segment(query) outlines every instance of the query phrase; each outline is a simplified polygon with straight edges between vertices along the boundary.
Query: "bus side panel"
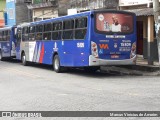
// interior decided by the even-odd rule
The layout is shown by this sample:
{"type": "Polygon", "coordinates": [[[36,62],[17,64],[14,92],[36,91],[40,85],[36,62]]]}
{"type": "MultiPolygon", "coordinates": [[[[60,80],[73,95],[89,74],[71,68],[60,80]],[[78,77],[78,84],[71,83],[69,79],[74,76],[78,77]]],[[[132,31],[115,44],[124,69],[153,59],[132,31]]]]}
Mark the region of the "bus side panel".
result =
{"type": "Polygon", "coordinates": [[[89,66],[88,65],[89,61],[88,63],[89,58],[88,60],[89,57],[88,44],[87,45],[88,40],[87,39],[85,40],[77,41],[76,46],[77,44],[77,47],[75,51],[73,51],[74,66],[79,67],[89,66]]]}
{"type": "Polygon", "coordinates": [[[32,45],[32,50],[30,45],[30,50],[27,52],[29,52],[28,55],[30,56],[29,61],[38,63],[47,64],[51,65],[52,64],[53,50],[54,46],[54,42],[52,41],[36,41],[35,45],[32,45]]]}
{"type": "Polygon", "coordinates": [[[86,53],[89,53],[85,51],[87,51],[88,44],[85,43],[87,43],[86,41],[88,40],[69,40],[67,41],[68,40],[64,41],[62,48],[63,50],[62,55],[63,61],[62,66],[75,67],[87,66],[88,64],[88,54],[86,53]]]}
{"type": "Polygon", "coordinates": [[[2,52],[2,56],[5,57],[10,57],[10,46],[9,42],[0,42],[0,48],[2,52]]]}
{"type": "MultiPolygon", "coordinates": [[[[21,47],[21,52],[24,51],[26,56],[26,60],[32,62],[33,62],[33,56],[35,56],[34,53],[35,51],[36,41],[32,41],[34,42],[22,42],[21,47]]],[[[37,60],[37,62],[38,62],[38,61],[37,60]]]]}
{"type": "MultiPolygon", "coordinates": [[[[53,60],[53,54],[56,53],[57,53],[60,59],[60,62],[61,66],[75,67],[88,66],[88,55],[89,57],[88,51],[90,51],[86,48],[88,48],[88,44],[86,43],[85,45],[85,42],[89,42],[86,40],[77,40],[79,41],[73,40],[70,40],[66,41],[48,41],[42,42],[37,43],[37,48],[36,46],[35,50],[40,52],[38,54],[36,58],[37,60],[37,58],[39,59],[35,62],[46,64],[52,64],[53,60]]],[[[35,54],[34,55],[35,57],[35,54]]]]}
{"type": "MultiPolygon", "coordinates": [[[[20,49],[21,52],[24,51],[26,56],[26,60],[32,62],[38,63],[47,64],[51,65],[52,64],[52,60],[54,52],[62,53],[61,52],[61,51],[58,51],[58,49],[57,50],[58,47],[55,49],[55,43],[57,44],[56,42],[52,41],[36,41],[32,42],[22,42],[21,45],[21,49],[20,47],[21,51],[20,49]]],[[[60,49],[59,49],[59,50],[62,50],[60,49]]],[[[60,48],[62,47],[59,47],[60,48]]]]}
{"type": "Polygon", "coordinates": [[[62,56],[63,61],[62,65],[65,66],[75,66],[73,65],[74,61],[73,56],[74,58],[73,53],[74,50],[75,52],[75,45],[76,47],[75,41],[71,40],[65,40],[63,41],[62,42],[62,48],[63,52],[61,53],[63,57],[62,56]]]}
{"type": "Polygon", "coordinates": [[[41,49],[39,55],[39,63],[47,64],[51,65],[49,64],[52,64],[52,62],[53,50],[54,42],[52,41],[43,41],[40,43],[39,41],[39,46],[42,46],[40,47],[41,49]]]}
{"type": "MultiPolygon", "coordinates": [[[[88,66],[88,55],[89,57],[88,51],[89,53],[88,44],[88,40],[70,40],[66,41],[37,41],[35,46],[34,49],[33,59],[32,60],[28,58],[26,59],[33,62],[47,64],[51,65],[53,61],[53,57],[54,53],[57,53],[60,59],[60,62],[61,66],[76,67],[88,66]]],[[[28,54],[32,55],[31,54],[30,52],[29,54],[27,48],[23,49],[27,52],[27,56],[26,57],[30,55],[28,54]]],[[[28,46],[27,44],[26,46],[28,46]]]]}

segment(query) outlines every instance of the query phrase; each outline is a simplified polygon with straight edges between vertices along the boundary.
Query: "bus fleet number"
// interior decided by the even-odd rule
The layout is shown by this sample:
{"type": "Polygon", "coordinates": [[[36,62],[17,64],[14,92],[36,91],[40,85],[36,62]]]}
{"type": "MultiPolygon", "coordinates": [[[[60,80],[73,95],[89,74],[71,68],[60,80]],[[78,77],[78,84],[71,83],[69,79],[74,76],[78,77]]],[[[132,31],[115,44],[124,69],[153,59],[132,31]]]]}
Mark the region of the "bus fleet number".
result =
{"type": "Polygon", "coordinates": [[[84,48],[84,43],[77,43],[77,47],[80,48],[84,48]]]}

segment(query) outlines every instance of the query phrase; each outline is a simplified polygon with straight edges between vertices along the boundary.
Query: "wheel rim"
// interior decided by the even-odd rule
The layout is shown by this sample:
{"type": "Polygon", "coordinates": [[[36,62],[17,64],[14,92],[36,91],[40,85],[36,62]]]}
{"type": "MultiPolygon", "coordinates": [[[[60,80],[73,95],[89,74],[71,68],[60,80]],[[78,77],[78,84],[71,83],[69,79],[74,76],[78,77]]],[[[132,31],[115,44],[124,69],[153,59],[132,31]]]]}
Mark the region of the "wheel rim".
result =
{"type": "Polygon", "coordinates": [[[22,57],[22,61],[23,65],[25,62],[25,58],[26,58],[24,54],[22,57]]]}
{"type": "Polygon", "coordinates": [[[59,61],[56,57],[54,64],[55,71],[56,70],[60,69],[59,68],[59,61]]]}

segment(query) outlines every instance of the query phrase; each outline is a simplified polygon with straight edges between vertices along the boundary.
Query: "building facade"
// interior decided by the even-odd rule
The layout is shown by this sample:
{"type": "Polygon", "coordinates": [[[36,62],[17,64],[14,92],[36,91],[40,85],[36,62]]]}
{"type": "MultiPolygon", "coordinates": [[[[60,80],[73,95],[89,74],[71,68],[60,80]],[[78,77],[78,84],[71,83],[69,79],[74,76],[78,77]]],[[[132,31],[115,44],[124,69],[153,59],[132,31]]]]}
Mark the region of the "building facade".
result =
{"type": "Polygon", "coordinates": [[[78,12],[79,11],[82,11],[96,9],[118,9],[119,0],[78,0],[80,1],[76,0],[70,0],[70,4],[71,8],[76,8],[78,12]]]}
{"type": "Polygon", "coordinates": [[[32,10],[33,20],[33,21],[42,20],[50,18],[52,18],[60,16],[67,15],[67,10],[70,9],[77,9],[78,12],[94,9],[101,9],[103,8],[107,9],[111,8],[113,9],[117,9],[118,4],[118,0],[32,0],[32,4],[27,7],[32,10]]]}
{"type": "Polygon", "coordinates": [[[5,8],[6,4],[6,0],[1,0],[0,3],[0,28],[5,26],[4,13],[5,8]]]}
{"type": "Polygon", "coordinates": [[[59,1],[57,0],[32,0],[32,3],[28,5],[28,9],[32,11],[32,21],[36,21],[48,19],[58,17],[58,5],[59,1]]]}
{"type": "Polygon", "coordinates": [[[143,58],[148,59],[148,63],[151,64],[153,64],[153,61],[157,61],[158,59],[158,53],[157,42],[155,38],[156,37],[154,25],[154,21],[153,6],[152,0],[120,0],[119,3],[120,9],[122,10],[126,10],[135,13],[137,17],[137,53],[144,56],[143,57],[143,58]]]}
{"type": "Polygon", "coordinates": [[[7,17],[7,21],[6,19],[7,23],[7,26],[10,26],[19,24],[25,22],[30,22],[32,17],[29,10],[28,9],[27,5],[29,4],[29,0],[6,0],[6,5],[7,17]]]}

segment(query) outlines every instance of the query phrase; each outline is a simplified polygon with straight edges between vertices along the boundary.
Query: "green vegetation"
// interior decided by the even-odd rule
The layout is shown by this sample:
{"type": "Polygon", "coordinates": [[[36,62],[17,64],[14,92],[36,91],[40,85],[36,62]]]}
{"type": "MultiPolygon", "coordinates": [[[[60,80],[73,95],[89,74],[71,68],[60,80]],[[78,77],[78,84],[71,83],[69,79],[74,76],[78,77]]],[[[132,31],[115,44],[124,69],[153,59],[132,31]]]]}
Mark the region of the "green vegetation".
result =
{"type": "Polygon", "coordinates": [[[6,7],[6,0],[0,0],[0,11],[4,10],[6,7]]]}

